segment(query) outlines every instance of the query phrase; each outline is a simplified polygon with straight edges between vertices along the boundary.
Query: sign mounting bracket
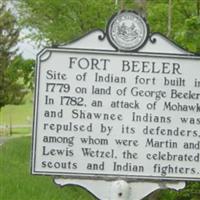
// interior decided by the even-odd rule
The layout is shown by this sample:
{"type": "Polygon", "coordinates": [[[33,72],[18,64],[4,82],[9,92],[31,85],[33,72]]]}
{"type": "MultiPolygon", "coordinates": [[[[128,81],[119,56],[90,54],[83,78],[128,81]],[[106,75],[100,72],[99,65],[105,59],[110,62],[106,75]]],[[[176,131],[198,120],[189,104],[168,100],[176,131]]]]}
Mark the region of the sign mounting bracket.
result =
{"type": "Polygon", "coordinates": [[[73,185],[80,186],[86,189],[98,198],[98,199],[103,200],[139,200],[145,197],[154,191],[160,189],[170,189],[179,190],[184,188],[185,186],[185,182],[183,181],[136,181],[130,182],[130,183],[123,180],[110,181],[94,180],[87,180],[83,179],[81,180],[71,179],[59,178],[55,178],[54,181],[57,185],[62,186],[73,185]]]}

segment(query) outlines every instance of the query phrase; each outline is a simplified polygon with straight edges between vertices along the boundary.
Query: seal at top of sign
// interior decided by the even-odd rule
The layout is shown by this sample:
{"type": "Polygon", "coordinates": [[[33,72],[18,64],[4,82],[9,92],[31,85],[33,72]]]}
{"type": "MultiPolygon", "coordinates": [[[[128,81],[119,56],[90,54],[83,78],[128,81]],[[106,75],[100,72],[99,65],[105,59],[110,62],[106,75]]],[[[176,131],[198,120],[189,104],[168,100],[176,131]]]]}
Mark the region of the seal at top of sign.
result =
{"type": "Polygon", "coordinates": [[[133,51],[137,50],[142,47],[145,43],[147,39],[148,35],[148,26],[143,18],[133,11],[122,11],[122,12],[115,14],[108,23],[107,28],[107,32],[108,38],[110,42],[113,46],[119,50],[124,51],[133,51]]]}

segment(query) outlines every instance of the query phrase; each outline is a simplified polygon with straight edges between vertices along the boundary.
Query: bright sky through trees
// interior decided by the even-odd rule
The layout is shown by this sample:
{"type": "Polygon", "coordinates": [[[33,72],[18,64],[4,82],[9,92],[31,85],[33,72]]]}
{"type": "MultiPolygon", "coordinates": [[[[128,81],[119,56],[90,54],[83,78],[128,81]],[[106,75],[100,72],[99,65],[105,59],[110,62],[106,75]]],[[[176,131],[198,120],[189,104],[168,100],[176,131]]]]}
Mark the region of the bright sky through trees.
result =
{"type": "MultiPolygon", "coordinates": [[[[35,59],[36,57],[36,55],[40,50],[37,46],[33,40],[29,39],[24,39],[22,40],[18,43],[19,53],[21,53],[24,58],[27,59],[35,59]]],[[[20,36],[21,39],[26,35],[28,34],[28,30],[24,29],[25,30],[21,31],[20,36]]]]}

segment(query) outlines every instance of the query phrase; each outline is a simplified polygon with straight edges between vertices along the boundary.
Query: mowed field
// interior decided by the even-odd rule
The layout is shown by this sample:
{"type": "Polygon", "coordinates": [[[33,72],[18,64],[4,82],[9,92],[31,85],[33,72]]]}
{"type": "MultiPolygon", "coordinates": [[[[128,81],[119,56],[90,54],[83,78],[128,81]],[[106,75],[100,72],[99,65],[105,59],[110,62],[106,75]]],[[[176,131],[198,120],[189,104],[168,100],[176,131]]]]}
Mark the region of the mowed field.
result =
{"type": "Polygon", "coordinates": [[[3,107],[0,111],[0,136],[2,135],[21,134],[30,134],[31,132],[32,121],[33,115],[33,111],[32,94],[28,94],[25,99],[24,103],[20,105],[7,105],[3,107]]]}

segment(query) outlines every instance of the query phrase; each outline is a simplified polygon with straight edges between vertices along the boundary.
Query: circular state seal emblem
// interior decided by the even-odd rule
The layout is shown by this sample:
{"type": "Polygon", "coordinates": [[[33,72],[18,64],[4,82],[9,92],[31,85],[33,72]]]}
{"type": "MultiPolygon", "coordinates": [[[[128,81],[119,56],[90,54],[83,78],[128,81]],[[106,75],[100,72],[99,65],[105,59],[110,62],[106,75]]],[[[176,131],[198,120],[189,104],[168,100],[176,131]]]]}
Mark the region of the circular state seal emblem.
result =
{"type": "Polygon", "coordinates": [[[116,48],[123,51],[132,51],[138,49],[146,42],[148,34],[148,29],[147,25],[144,20],[144,19],[134,12],[132,11],[125,11],[120,13],[113,16],[109,22],[107,26],[107,32],[108,38],[111,44],[116,48]]]}

